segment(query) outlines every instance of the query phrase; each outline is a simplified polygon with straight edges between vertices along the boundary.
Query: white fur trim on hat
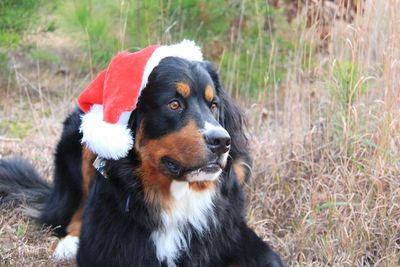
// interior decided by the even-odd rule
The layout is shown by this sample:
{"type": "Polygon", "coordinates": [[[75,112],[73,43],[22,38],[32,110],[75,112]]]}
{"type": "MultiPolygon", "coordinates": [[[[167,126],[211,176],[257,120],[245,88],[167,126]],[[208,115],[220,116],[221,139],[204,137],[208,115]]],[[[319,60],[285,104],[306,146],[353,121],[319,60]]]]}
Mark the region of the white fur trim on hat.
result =
{"type": "Polygon", "coordinates": [[[163,59],[167,57],[177,57],[185,59],[192,61],[203,61],[202,51],[200,47],[196,45],[194,41],[184,39],[183,41],[177,44],[165,46],[161,46],[155,50],[146,64],[143,75],[141,90],[147,85],[149,75],[152,71],[159,63],[163,59]]]}
{"type": "Polygon", "coordinates": [[[82,142],[93,152],[102,157],[112,159],[118,159],[126,156],[133,146],[133,137],[131,131],[127,128],[127,123],[131,112],[123,112],[117,124],[113,124],[103,121],[103,109],[102,105],[93,105],[90,111],[81,117],[82,120],[80,130],[83,134],[82,142]]]}

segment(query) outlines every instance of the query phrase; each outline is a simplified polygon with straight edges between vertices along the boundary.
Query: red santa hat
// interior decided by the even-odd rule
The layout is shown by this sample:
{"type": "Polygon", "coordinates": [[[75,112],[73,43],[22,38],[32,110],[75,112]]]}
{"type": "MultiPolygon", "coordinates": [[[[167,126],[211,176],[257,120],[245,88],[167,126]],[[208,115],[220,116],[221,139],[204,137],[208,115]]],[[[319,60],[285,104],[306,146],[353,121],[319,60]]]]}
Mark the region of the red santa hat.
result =
{"type": "Polygon", "coordinates": [[[163,58],[170,57],[178,57],[193,61],[202,61],[203,57],[200,48],[192,41],[184,40],[177,44],[165,46],[154,45],[143,49],[134,53],[123,52],[116,55],[106,69],[100,73],[78,97],[78,103],[81,109],[85,113],[82,117],[80,130],[83,135],[82,141],[88,148],[99,156],[108,159],[118,159],[126,156],[133,146],[134,142],[133,136],[127,124],[131,113],[136,107],[137,102],[141,92],[146,85],[150,74],[163,58]]]}

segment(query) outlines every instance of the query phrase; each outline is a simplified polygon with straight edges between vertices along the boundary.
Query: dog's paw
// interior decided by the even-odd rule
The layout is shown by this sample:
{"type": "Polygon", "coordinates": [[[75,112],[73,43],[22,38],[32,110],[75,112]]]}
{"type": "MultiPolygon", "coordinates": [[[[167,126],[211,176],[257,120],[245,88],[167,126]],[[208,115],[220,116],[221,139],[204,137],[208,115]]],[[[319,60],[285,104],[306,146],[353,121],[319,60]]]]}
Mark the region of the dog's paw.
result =
{"type": "Polygon", "coordinates": [[[268,254],[266,258],[264,266],[267,267],[284,267],[284,265],[278,254],[277,254],[271,250],[268,254]]]}
{"type": "Polygon", "coordinates": [[[53,254],[53,256],[54,260],[58,261],[62,261],[74,259],[76,256],[79,244],[79,238],[75,236],[67,235],[67,236],[60,240],[53,254]]]}

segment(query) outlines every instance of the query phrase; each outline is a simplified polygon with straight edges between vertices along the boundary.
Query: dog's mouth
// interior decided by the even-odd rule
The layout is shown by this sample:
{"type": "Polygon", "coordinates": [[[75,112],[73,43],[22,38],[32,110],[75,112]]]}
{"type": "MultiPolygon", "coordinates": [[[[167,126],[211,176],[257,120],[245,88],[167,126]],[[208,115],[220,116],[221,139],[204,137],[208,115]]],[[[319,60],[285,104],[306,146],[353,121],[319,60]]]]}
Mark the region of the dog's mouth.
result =
{"type": "Polygon", "coordinates": [[[220,175],[225,165],[225,160],[215,159],[209,161],[205,164],[199,166],[191,167],[185,167],[180,164],[176,161],[168,157],[163,157],[161,160],[161,164],[166,173],[170,176],[177,180],[183,181],[185,180],[190,182],[199,181],[212,181],[217,179],[220,175]]]}
{"type": "Polygon", "coordinates": [[[189,172],[186,175],[186,180],[190,182],[205,181],[212,181],[217,180],[220,176],[222,172],[222,167],[220,164],[216,163],[211,163],[202,167],[189,172]]]}
{"type": "Polygon", "coordinates": [[[211,163],[207,165],[200,168],[196,170],[195,171],[207,173],[214,173],[219,171],[222,170],[222,166],[220,164],[216,163],[211,163]]]}

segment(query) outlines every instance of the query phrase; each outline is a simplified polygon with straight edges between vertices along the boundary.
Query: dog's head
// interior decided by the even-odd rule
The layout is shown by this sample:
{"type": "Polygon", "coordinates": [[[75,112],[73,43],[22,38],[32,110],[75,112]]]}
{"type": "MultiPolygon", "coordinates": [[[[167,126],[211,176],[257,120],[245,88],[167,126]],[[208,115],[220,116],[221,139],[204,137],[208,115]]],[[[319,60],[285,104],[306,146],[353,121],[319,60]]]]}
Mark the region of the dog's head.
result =
{"type": "Polygon", "coordinates": [[[145,188],[156,188],[168,192],[170,183],[174,180],[181,181],[186,181],[200,189],[204,189],[212,185],[226,168],[229,154],[239,153],[246,149],[246,140],[242,131],[242,118],[239,110],[225,94],[220,84],[218,76],[209,63],[192,61],[174,57],[169,57],[162,60],[149,77],[148,83],[142,93],[137,107],[131,118],[130,126],[135,135],[135,150],[141,160],[140,173],[145,188]]]}

